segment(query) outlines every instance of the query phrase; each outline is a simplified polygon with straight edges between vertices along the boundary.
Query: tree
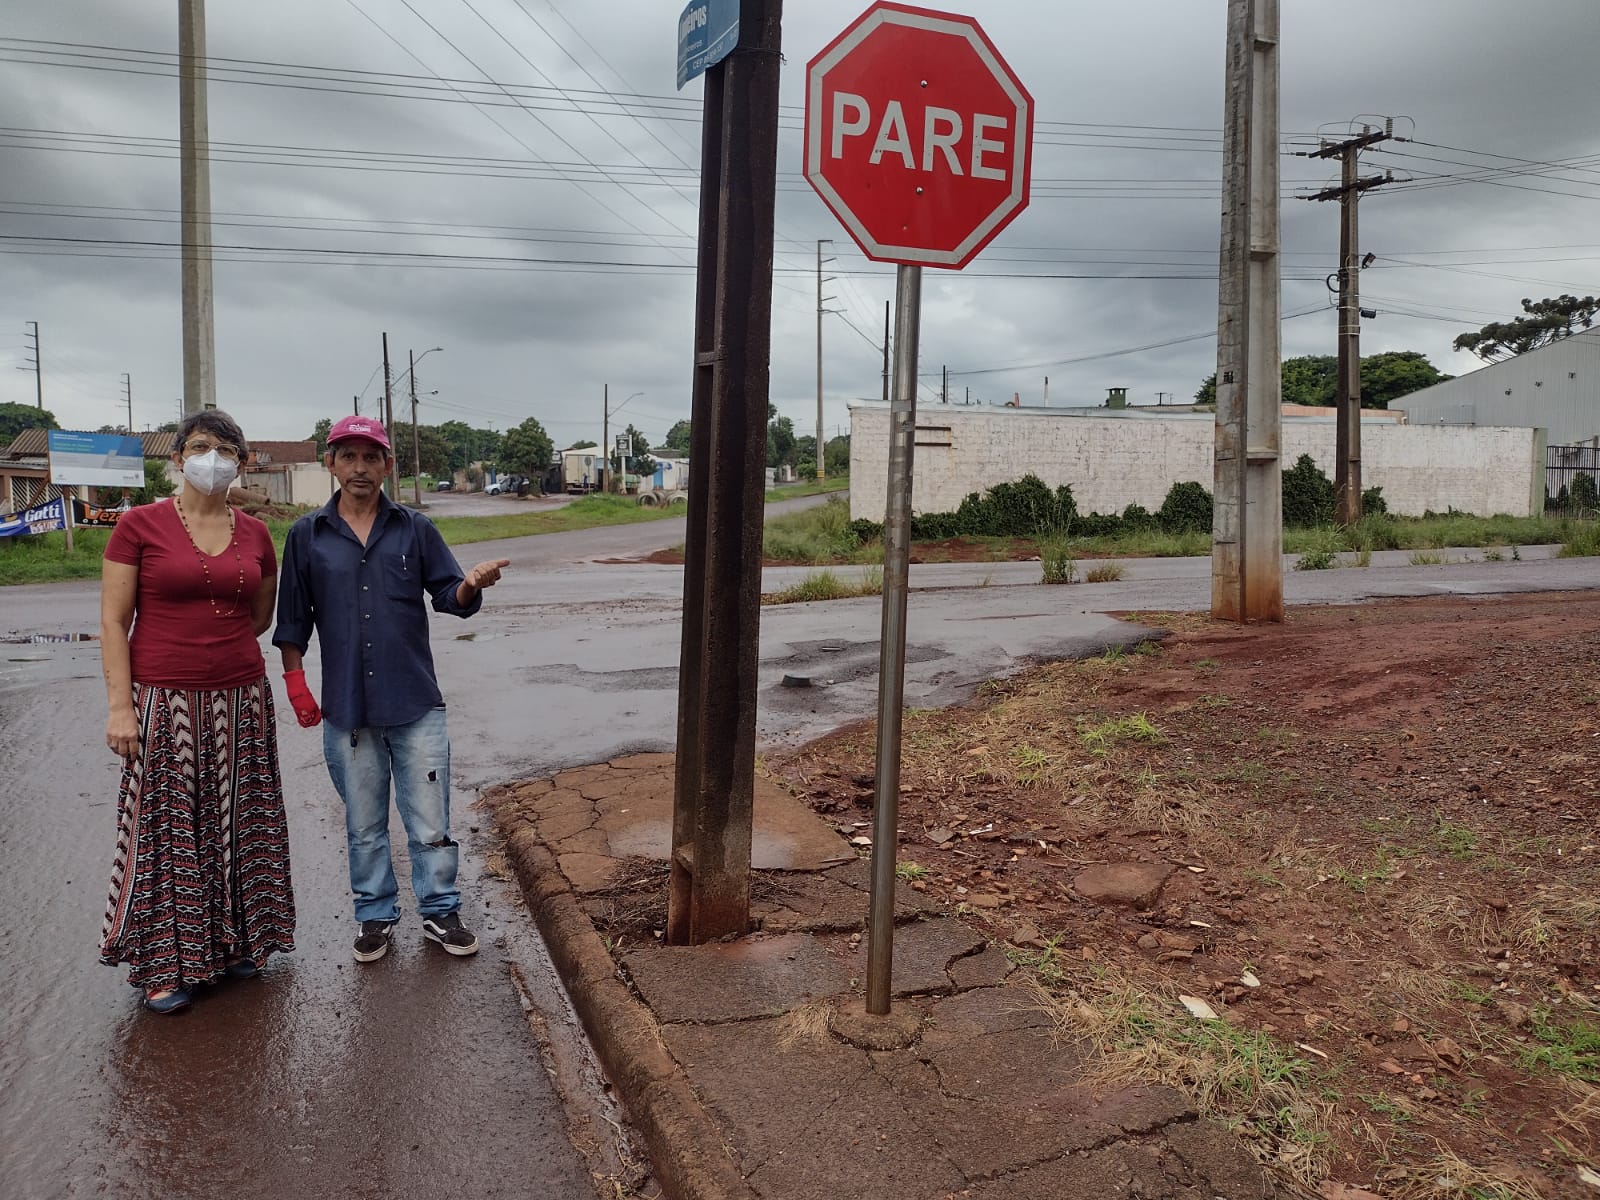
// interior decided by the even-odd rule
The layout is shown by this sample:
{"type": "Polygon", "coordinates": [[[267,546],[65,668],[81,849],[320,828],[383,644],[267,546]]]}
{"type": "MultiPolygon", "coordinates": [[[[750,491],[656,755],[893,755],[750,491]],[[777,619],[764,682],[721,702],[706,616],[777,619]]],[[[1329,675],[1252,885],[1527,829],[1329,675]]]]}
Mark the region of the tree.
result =
{"type": "Polygon", "coordinates": [[[1393,400],[1453,378],[1438,371],[1422,353],[1411,351],[1391,351],[1363,358],[1361,365],[1361,404],[1363,408],[1386,409],[1393,400]]]}
{"type": "MultiPolygon", "coordinates": [[[[1361,359],[1361,407],[1366,408],[1386,408],[1392,400],[1450,378],[1433,367],[1424,354],[1413,351],[1391,351],[1361,359]]],[[[1335,405],[1337,388],[1337,356],[1307,355],[1284,360],[1281,369],[1281,398],[1283,403],[1326,407],[1335,405]]],[[[1203,383],[1195,398],[1197,404],[1216,404],[1216,377],[1214,372],[1203,383]]]]}
{"type": "Polygon", "coordinates": [[[1281,398],[1283,403],[1312,406],[1330,406],[1335,404],[1337,387],[1337,357],[1330,355],[1307,355],[1284,360],[1281,369],[1281,398]]]}
{"type": "Polygon", "coordinates": [[[628,440],[629,451],[627,464],[623,464],[614,452],[611,456],[612,469],[622,473],[629,473],[640,476],[653,475],[657,464],[650,454],[649,438],[629,423],[623,434],[628,440]]]}
{"type": "Polygon", "coordinates": [[[554,445],[541,423],[536,418],[529,418],[507,431],[502,440],[498,456],[499,464],[507,471],[527,477],[538,478],[554,458],[554,445]]]}
{"type": "Polygon", "coordinates": [[[420,472],[437,478],[450,472],[450,446],[435,427],[420,424],[415,432],[416,454],[413,449],[413,433],[411,424],[397,422],[390,432],[392,448],[401,476],[414,476],[418,473],[417,454],[420,454],[420,472]]]}
{"type": "Polygon", "coordinates": [[[327,441],[333,422],[331,418],[322,418],[315,423],[312,438],[316,442],[317,452],[319,459],[327,454],[327,441]]]}
{"type": "Polygon", "coordinates": [[[144,463],[145,483],[143,487],[129,492],[129,503],[136,506],[152,503],[157,499],[174,494],[176,488],[167,472],[167,464],[166,460],[146,459],[144,463]]]}
{"type": "Polygon", "coordinates": [[[825,467],[828,477],[835,477],[848,474],[850,465],[850,436],[841,435],[827,441],[825,448],[825,467]]]}
{"type": "Polygon", "coordinates": [[[1568,337],[1582,329],[1590,328],[1600,307],[1600,300],[1593,296],[1581,298],[1568,294],[1534,301],[1524,298],[1521,302],[1524,315],[1507,322],[1491,322],[1475,332],[1464,333],[1454,340],[1452,349],[1469,351],[1485,362],[1493,362],[1518,355],[1568,337]]]}
{"type": "Polygon", "coordinates": [[[6,447],[24,431],[35,428],[56,429],[61,428],[52,412],[33,406],[14,403],[0,403],[0,447],[6,447]]]}
{"type": "Polygon", "coordinates": [[[688,455],[690,447],[691,426],[689,420],[679,420],[668,431],[663,444],[666,448],[684,456],[688,455]]]}
{"type": "Polygon", "coordinates": [[[439,424],[436,428],[450,448],[449,466],[452,471],[464,470],[471,463],[493,461],[498,454],[501,437],[492,430],[474,428],[461,421],[453,420],[439,424]]]}
{"type": "Polygon", "coordinates": [[[767,445],[766,466],[773,467],[788,463],[792,464],[795,442],[795,436],[791,419],[778,416],[776,406],[769,401],[769,419],[767,445]]]}

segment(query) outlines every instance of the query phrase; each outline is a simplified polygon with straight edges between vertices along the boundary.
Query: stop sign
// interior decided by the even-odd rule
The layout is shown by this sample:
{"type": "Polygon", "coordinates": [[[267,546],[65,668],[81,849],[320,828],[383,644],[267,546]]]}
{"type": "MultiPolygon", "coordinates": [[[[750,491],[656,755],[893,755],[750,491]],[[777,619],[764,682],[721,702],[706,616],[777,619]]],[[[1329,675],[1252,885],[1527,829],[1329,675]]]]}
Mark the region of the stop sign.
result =
{"type": "Polygon", "coordinates": [[[871,260],[954,268],[963,267],[1029,203],[1033,100],[973,18],[879,1],[834,39],[808,64],[805,176],[871,260]]]}

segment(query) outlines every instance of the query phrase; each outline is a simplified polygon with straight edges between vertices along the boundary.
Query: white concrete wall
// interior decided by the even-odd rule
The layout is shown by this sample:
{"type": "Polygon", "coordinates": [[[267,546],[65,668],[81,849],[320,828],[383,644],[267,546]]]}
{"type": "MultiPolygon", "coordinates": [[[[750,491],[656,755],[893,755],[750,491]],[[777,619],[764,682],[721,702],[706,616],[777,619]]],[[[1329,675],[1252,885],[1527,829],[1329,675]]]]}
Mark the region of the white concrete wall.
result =
{"type": "MultiPolygon", "coordinates": [[[[1132,502],[1157,510],[1173,483],[1195,480],[1212,490],[1214,419],[1209,413],[1156,417],[1073,416],[1039,411],[932,406],[918,412],[912,509],[917,513],[953,511],[968,494],[1033,473],[1051,487],[1070,483],[1080,512],[1117,513],[1132,502]]],[[[1543,431],[1519,428],[1414,427],[1385,421],[1362,423],[1363,485],[1381,487],[1390,511],[1407,516],[1453,508],[1481,515],[1535,513],[1536,478],[1542,480],[1543,431]]],[[[854,518],[883,520],[887,490],[888,408],[880,403],[852,407],[850,507],[854,518]]],[[[1334,475],[1335,426],[1331,420],[1290,420],[1283,427],[1284,467],[1308,452],[1330,478],[1334,475]]]]}

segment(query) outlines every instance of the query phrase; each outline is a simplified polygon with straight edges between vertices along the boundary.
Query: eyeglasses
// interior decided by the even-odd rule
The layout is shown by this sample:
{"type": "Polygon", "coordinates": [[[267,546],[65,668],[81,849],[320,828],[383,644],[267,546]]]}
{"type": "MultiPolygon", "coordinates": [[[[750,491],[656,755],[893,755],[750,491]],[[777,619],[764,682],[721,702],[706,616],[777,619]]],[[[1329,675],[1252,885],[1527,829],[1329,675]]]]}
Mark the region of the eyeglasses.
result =
{"type": "Polygon", "coordinates": [[[203,437],[188,439],[181,451],[183,457],[187,458],[203,455],[214,450],[221,457],[236,462],[242,457],[240,447],[227,443],[217,443],[203,437]]]}

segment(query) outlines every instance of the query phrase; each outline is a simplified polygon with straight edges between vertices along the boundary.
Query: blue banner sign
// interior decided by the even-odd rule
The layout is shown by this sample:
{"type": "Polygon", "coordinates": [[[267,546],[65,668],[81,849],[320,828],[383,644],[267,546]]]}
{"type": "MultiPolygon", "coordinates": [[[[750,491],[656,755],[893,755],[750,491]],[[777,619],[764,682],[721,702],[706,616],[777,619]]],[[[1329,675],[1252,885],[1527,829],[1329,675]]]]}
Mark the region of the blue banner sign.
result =
{"type": "Polygon", "coordinates": [[[72,486],[87,485],[110,487],[144,487],[144,461],[142,440],[137,436],[51,430],[47,433],[51,484],[72,486]]]}
{"type": "Polygon", "coordinates": [[[680,16],[678,28],[677,85],[680,91],[687,83],[724,59],[737,47],[739,36],[740,0],[691,0],[680,16]]]}
{"type": "Polygon", "coordinates": [[[64,530],[66,526],[64,505],[61,497],[42,505],[8,516],[0,516],[0,538],[23,536],[64,530]]]}

